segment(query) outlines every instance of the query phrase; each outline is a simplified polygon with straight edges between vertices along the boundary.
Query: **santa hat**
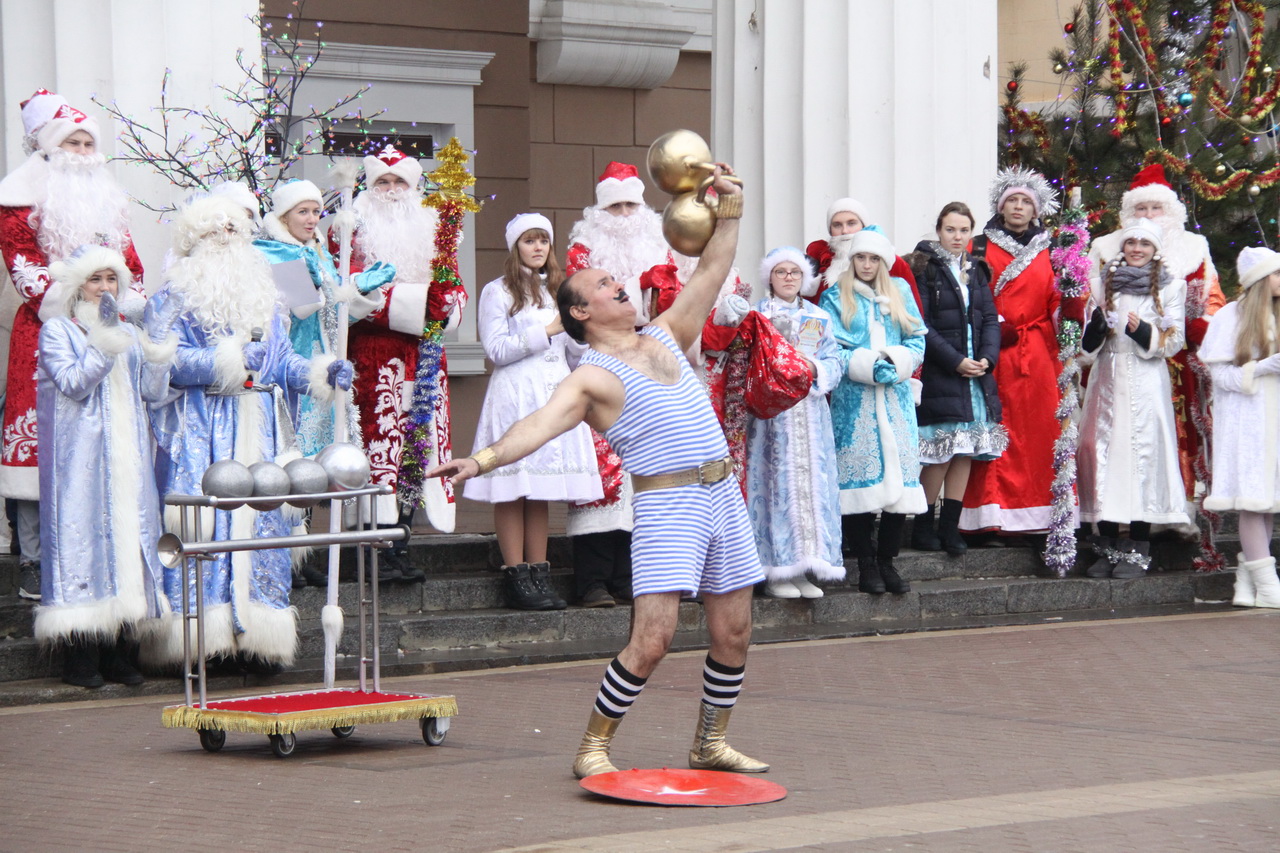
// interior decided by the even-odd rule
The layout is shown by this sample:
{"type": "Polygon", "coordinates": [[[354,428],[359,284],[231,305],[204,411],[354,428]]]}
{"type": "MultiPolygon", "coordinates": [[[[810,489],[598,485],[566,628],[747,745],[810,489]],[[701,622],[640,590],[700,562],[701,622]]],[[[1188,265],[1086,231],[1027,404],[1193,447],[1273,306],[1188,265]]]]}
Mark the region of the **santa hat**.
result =
{"type": "Polygon", "coordinates": [[[1240,253],[1237,260],[1237,269],[1240,287],[1245,290],[1272,273],[1280,270],[1280,254],[1265,247],[1246,247],[1240,253]]]}
{"type": "Polygon", "coordinates": [[[554,244],[554,232],[552,224],[548,218],[538,213],[522,213],[510,220],[505,229],[505,236],[508,250],[512,250],[520,237],[526,232],[533,229],[541,229],[547,232],[550,241],[554,244]]]}
{"type": "Polygon", "coordinates": [[[100,130],[97,122],[69,104],[62,96],[39,89],[28,99],[20,103],[27,148],[32,151],[38,149],[47,153],[57,148],[75,131],[83,130],[89,133],[97,144],[100,140],[100,130]]]}
{"type": "Polygon", "coordinates": [[[382,176],[389,173],[404,179],[411,187],[416,187],[423,173],[422,167],[418,160],[403,153],[390,144],[377,154],[364,157],[363,164],[366,181],[366,186],[370,187],[382,176]]]}
{"type": "Polygon", "coordinates": [[[864,228],[870,224],[871,218],[866,206],[856,199],[846,197],[837,200],[830,205],[827,212],[826,224],[829,230],[832,221],[839,212],[852,212],[859,218],[864,228]]]}
{"type": "Polygon", "coordinates": [[[1163,166],[1159,164],[1150,164],[1138,172],[1131,184],[1130,189],[1123,194],[1121,201],[1121,221],[1126,222],[1136,217],[1136,208],[1139,203],[1159,202],[1164,208],[1163,220],[1170,218],[1180,224],[1185,224],[1187,217],[1186,209],[1168,181],[1163,166]]]}
{"type": "Polygon", "coordinates": [[[887,237],[878,227],[873,225],[865,228],[854,235],[850,245],[850,257],[860,253],[869,253],[878,255],[888,267],[892,267],[897,257],[895,249],[887,237]]]}
{"type": "Polygon", "coordinates": [[[247,240],[251,235],[253,228],[249,213],[245,207],[224,193],[196,198],[179,211],[173,222],[174,252],[180,257],[189,256],[200,241],[211,234],[224,231],[229,227],[245,235],[247,240]]]}
{"type": "Polygon", "coordinates": [[[301,179],[294,179],[276,187],[271,196],[272,204],[271,213],[278,218],[282,217],[303,202],[312,201],[323,206],[323,197],[317,186],[309,180],[301,179]]]}
{"type": "Polygon", "coordinates": [[[1162,230],[1156,223],[1144,218],[1134,221],[1121,231],[1121,248],[1130,238],[1147,240],[1153,244],[1158,252],[1163,249],[1163,235],[1162,230]]]}
{"type": "Polygon", "coordinates": [[[597,207],[603,209],[620,202],[628,202],[644,205],[644,185],[635,166],[614,161],[610,162],[598,179],[596,187],[597,207]]]}
{"type": "Polygon", "coordinates": [[[122,255],[116,251],[99,245],[89,244],[79,247],[66,260],[50,263],[49,272],[54,281],[46,291],[39,312],[40,322],[47,322],[53,317],[70,315],[72,306],[81,288],[92,275],[100,270],[109,269],[116,273],[118,281],[118,293],[122,298],[132,282],[132,275],[122,255]]]}
{"type": "Polygon", "coordinates": [[[209,195],[225,197],[244,207],[255,221],[260,219],[260,209],[257,197],[247,185],[241,182],[226,181],[215,185],[209,191],[209,195]]]}
{"type": "Polygon", "coordinates": [[[774,249],[768,253],[761,263],[760,272],[760,282],[771,291],[771,275],[774,268],[781,263],[790,261],[798,266],[801,272],[800,291],[801,296],[810,296],[817,292],[817,280],[810,262],[806,255],[797,248],[789,246],[774,249]]]}
{"type": "Polygon", "coordinates": [[[1013,194],[1022,194],[1031,199],[1036,218],[1053,215],[1060,208],[1056,192],[1048,181],[1040,174],[1032,170],[1020,167],[999,170],[990,190],[990,198],[993,214],[998,214],[1004,202],[1013,194]]]}

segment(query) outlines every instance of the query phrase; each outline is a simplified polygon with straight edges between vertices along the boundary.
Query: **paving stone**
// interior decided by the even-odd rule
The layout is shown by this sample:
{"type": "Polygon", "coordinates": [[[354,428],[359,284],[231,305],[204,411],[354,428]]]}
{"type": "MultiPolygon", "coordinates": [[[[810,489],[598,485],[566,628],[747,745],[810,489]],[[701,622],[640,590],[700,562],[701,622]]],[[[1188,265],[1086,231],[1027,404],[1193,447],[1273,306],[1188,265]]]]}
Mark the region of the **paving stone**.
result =
{"type": "Polygon", "coordinates": [[[1007,610],[1011,613],[1020,613],[1083,609],[1094,609],[1108,607],[1112,601],[1108,581],[1079,578],[1065,578],[1054,581],[1028,581],[1012,580],[1008,582],[1007,610]]]}

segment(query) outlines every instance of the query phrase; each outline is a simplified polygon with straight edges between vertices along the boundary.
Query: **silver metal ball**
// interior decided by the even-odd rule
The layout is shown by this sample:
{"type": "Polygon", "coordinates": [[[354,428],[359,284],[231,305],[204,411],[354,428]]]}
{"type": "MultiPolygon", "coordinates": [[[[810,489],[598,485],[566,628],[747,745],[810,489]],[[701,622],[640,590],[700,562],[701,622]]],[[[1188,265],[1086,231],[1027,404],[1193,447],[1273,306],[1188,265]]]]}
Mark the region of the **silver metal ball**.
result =
{"type": "Polygon", "coordinates": [[[360,448],[350,443],[334,443],[325,448],[316,456],[316,460],[328,474],[329,486],[332,491],[343,491],[361,488],[369,483],[371,470],[368,459],[360,448]]]}
{"type": "Polygon", "coordinates": [[[229,499],[247,498],[253,495],[254,485],[254,477],[248,468],[239,461],[229,459],[215,462],[206,469],[201,484],[203,493],[210,496],[229,499]]]}
{"type": "MultiPolygon", "coordinates": [[[[272,498],[289,494],[291,486],[289,476],[282,467],[273,462],[261,461],[248,466],[254,481],[254,498],[272,498]]],[[[261,511],[269,511],[279,508],[284,502],[280,500],[252,500],[247,503],[251,508],[261,511]]]]}
{"type": "MultiPolygon", "coordinates": [[[[329,490],[329,479],[328,474],[323,467],[313,459],[303,457],[287,463],[283,468],[290,478],[290,494],[297,495],[324,493],[329,490]]],[[[296,499],[289,502],[295,507],[308,507],[319,503],[314,499],[296,499]]]]}

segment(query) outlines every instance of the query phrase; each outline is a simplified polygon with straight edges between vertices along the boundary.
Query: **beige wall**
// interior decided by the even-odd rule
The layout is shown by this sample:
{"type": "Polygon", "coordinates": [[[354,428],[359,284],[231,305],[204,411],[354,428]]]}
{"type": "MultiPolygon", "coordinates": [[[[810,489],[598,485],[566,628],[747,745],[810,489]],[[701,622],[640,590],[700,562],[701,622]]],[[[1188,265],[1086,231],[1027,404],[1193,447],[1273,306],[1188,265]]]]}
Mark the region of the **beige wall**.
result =
{"type": "Polygon", "coordinates": [[[1028,104],[1056,99],[1061,93],[1060,86],[1063,78],[1053,72],[1048,56],[1053,48],[1067,46],[1063,27],[1072,20],[1072,13],[1080,0],[999,0],[998,60],[996,69],[999,96],[1003,100],[1006,85],[1010,78],[1009,68],[1014,62],[1025,61],[1028,65],[1021,94],[1024,102],[1028,104]]]}

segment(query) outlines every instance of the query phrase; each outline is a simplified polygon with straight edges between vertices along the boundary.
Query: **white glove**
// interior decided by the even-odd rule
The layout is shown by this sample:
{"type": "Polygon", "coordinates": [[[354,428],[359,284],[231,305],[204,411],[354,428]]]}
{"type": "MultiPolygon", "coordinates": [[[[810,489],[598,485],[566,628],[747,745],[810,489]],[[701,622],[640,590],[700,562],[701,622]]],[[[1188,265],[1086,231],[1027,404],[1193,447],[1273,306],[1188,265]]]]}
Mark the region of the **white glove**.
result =
{"type": "Polygon", "coordinates": [[[1280,374],[1280,353],[1276,353],[1268,357],[1257,362],[1255,369],[1255,375],[1280,374]]]}

